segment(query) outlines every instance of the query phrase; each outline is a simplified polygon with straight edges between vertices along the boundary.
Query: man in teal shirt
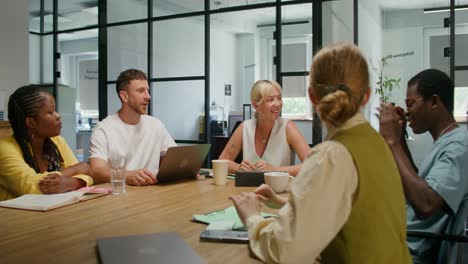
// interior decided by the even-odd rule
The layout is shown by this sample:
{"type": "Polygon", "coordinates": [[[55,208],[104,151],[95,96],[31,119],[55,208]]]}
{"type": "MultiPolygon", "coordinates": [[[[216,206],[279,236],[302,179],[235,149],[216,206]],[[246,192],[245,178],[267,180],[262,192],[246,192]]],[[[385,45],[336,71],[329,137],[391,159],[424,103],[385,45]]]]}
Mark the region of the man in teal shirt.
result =
{"type": "MultiPolygon", "coordinates": [[[[407,218],[408,230],[413,230],[438,233],[443,233],[451,217],[453,217],[461,210],[460,205],[464,199],[468,199],[468,134],[465,127],[459,127],[453,116],[454,92],[454,84],[445,73],[435,69],[429,69],[421,72],[410,79],[408,83],[406,103],[407,109],[406,116],[410,126],[415,134],[429,132],[434,140],[434,145],[432,149],[422,162],[419,169],[415,167],[403,136],[402,131],[406,123],[403,111],[387,103],[382,103],[380,110],[380,132],[390,147],[396,161],[400,173],[407,202],[407,218]]],[[[408,237],[407,241],[414,263],[435,263],[439,250],[437,241],[415,237],[408,237]]]]}

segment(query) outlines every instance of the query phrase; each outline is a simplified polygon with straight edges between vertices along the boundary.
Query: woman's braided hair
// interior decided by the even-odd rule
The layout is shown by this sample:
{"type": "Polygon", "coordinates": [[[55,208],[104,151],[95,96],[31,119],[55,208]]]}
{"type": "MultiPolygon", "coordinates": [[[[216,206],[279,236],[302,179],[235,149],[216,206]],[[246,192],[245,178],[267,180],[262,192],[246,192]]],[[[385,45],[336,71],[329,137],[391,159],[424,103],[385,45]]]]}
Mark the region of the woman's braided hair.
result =
{"type": "MultiPolygon", "coordinates": [[[[28,128],[26,125],[26,117],[35,117],[47,98],[46,96],[51,94],[48,91],[44,90],[37,86],[33,85],[28,85],[19,88],[10,96],[8,104],[8,118],[11,124],[14,134],[15,139],[22,151],[25,162],[37,172],[39,173],[40,169],[34,158],[34,155],[30,146],[30,138],[28,135],[28,128]]],[[[43,150],[44,155],[48,157],[49,161],[62,162],[63,160],[61,155],[56,146],[50,138],[47,138],[44,143],[43,150]]],[[[52,170],[59,170],[56,165],[52,166],[52,170]]]]}

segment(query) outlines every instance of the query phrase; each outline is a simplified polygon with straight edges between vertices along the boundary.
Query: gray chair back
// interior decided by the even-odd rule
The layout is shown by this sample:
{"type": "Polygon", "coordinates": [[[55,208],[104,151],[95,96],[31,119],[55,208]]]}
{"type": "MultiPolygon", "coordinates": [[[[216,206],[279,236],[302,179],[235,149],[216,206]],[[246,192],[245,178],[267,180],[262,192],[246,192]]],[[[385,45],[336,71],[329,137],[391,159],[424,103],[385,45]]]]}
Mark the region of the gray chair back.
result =
{"type": "MultiPolygon", "coordinates": [[[[468,263],[468,243],[457,242],[444,240],[441,244],[437,263],[442,264],[458,264],[468,263]]],[[[468,234],[465,234],[465,225],[468,220],[468,198],[465,198],[461,203],[458,211],[455,216],[451,218],[449,222],[445,231],[445,235],[455,235],[459,236],[468,235],[468,234]]]]}

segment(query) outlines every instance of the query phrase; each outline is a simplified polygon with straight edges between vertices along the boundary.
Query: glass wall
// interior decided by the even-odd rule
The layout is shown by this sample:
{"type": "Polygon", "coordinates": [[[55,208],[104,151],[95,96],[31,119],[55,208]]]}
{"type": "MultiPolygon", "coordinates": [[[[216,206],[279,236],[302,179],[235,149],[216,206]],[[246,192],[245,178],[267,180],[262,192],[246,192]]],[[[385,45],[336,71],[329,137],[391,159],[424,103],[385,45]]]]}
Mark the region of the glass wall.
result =
{"type": "MultiPolygon", "coordinates": [[[[31,1],[30,42],[37,57],[31,56],[35,71],[31,71],[31,79],[43,84],[56,85],[57,97],[64,96],[66,87],[73,89],[74,103],[67,104],[74,106],[76,131],[81,132],[91,129],[100,111],[102,116],[116,112],[120,106],[120,101],[115,93],[115,80],[121,71],[131,68],[136,68],[148,73],[152,96],[151,114],[162,119],[177,142],[194,143],[210,141],[205,130],[204,118],[208,115],[211,129],[211,120],[221,127],[221,135],[228,136],[228,119],[237,120],[241,115],[244,104],[250,104],[250,88],[255,81],[261,79],[275,79],[283,83],[285,104],[283,115],[289,118],[310,119],[311,106],[307,97],[307,82],[314,46],[319,47],[321,42],[314,43],[313,32],[313,2],[264,0],[252,1],[209,1],[209,6],[205,6],[205,0],[182,1],[170,0],[154,0],[142,1],[126,0],[106,1],[105,8],[100,8],[98,0],[73,0],[55,1],[57,13],[53,14],[53,0],[31,1]],[[103,52],[106,61],[100,64],[98,58],[99,51],[103,52]],[[98,25],[98,14],[102,15],[105,24],[98,25]],[[274,38],[274,31],[281,31],[281,39],[274,38]],[[280,43],[281,56],[275,57],[280,43]],[[97,104],[107,100],[107,107],[97,104]],[[43,10],[38,6],[37,2],[43,2],[43,10]],[[57,21],[56,29],[53,23],[55,14],[57,21]],[[278,20],[282,28],[275,28],[278,20]],[[99,80],[107,86],[100,87],[99,80]]],[[[335,39],[349,40],[352,35],[352,21],[338,13],[349,7],[348,1],[340,0],[330,4],[323,4],[329,15],[316,24],[332,22],[332,31],[338,28],[337,23],[346,24],[335,39]]],[[[84,143],[76,139],[77,149],[81,149],[84,143]]],[[[310,128],[306,128],[306,138],[311,138],[310,128]]]]}
{"type": "Polygon", "coordinates": [[[204,16],[196,16],[192,17],[166,20],[153,22],[153,56],[152,60],[153,66],[152,76],[155,78],[161,78],[191,76],[204,76],[205,42],[205,33],[204,29],[205,21],[204,16]]]}
{"type": "Polygon", "coordinates": [[[455,77],[454,84],[455,82],[455,87],[454,114],[457,121],[462,122],[466,122],[468,128],[468,50],[465,48],[468,47],[468,10],[465,9],[455,10],[456,19],[455,20],[456,24],[455,29],[455,62],[454,60],[455,69],[454,73],[455,77]]]}
{"type": "MultiPolygon", "coordinates": [[[[44,0],[44,18],[43,16],[44,24],[44,28],[43,33],[49,33],[53,31],[53,0],[44,0]]],[[[35,2],[39,2],[41,1],[37,1],[35,2]]]]}
{"type": "MultiPolygon", "coordinates": [[[[375,92],[379,76],[391,79],[400,80],[399,87],[392,90],[389,96],[389,100],[399,106],[405,106],[404,102],[408,80],[413,76],[424,69],[431,68],[436,68],[445,72],[450,75],[451,70],[455,70],[455,113],[457,120],[466,122],[465,114],[468,106],[464,74],[468,69],[463,66],[468,64],[465,47],[468,39],[464,35],[468,32],[466,28],[468,16],[467,11],[455,11],[455,19],[456,23],[455,32],[455,69],[450,68],[450,31],[449,14],[450,1],[446,0],[437,2],[406,3],[393,1],[388,1],[379,5],[373,1],[367,0],[360,0],[359,5],[359,45],[368,59],[370,65],[372,96],[370,102],[365,110],[370,119],[373,126],[378,130],[378,120],[374,117],[375,110],[379,103],[379,97],[375,92]],[[378,74],[382,68],[382,58],[386,58],[386,63],[383,67],[383,74],[378,74]]],[[[408,142],[417,166],[431,148],[433,140],[429,134],[415,135],[410,128],[406,128],[409,134],[408,142]]]]}
{"type": "Polygon", "coordinates": [[[140,23],[136,24],[132,24],[120,26],[115,26],[107,28],[107,72],[108,80],[116,80],[121,71],[131,68],[139,69],[146,72],[147,68],[148,40],[147,27],[147,23],[140,23]]]}
{"type": "Polygon", "coordinates": [[[256,80],[270,78],[272,69],[267,67],[268,48],[271,56],[271,42],[267,41],[274,39],[271,31],[267,32],[262,30],[262,25],[274,23],[275,19],[275,8],[265,8],[230,12],[215,14],[210,17],[211,32],[210,43],[210,111],[212,135],[217,136],[230,134],[234,125],[228,122],[236,122],[231,116],[242,116],[243,104],[251,104],[250,95],[251,87],[256,80]],[[213,123],[214,119],[218,122],[213,123]]]}
{"type": "Polygon", "coordinates": [[[58,1],[58,30],[63,30],[72,29],[90,26],[97,25],[98,23],[98,10],[97,6],[98,2],[97,0],[68,0],[64,1],[58,1]]]}
{"type": "MultiPolygon", "coordinates": [[[[282,6],[281,40],[282,44],[281,49],[281,66],[283,89],[283,115],[288,118],[301,119],[311,119],[312,107],[307,94],[309,72],[312,60],[313,41],[312,26],[312,4],[301,4],[301,5],[282,6]]],[[[274,79],[276,79],[276,66],[273,64],[274,79]]]]}
{"type": "Polygon", "coordinates": [[[62,131],[62,135],[66,138],[69,145],[75,152],[79,160],[87,160],[88,154],[89,142],[91,131],[98,120],[98,78],[99,74],[98,65],[98,29],[91,29],[58,34],[58,49],[60,53],[60,78],[58,78],[57,99],[63,125],[62,131]]]}
{"type": "Polygon", "coordinates": [[[157,17],[162,16],[166,16],[186,13],[190,13],[204,10],[204,0],[177,1],[173,0],[151,0],[153,5],[153,16],[157,17]]]}
{"type": "Polygon", "coordinates": [[[277,1],[273,0],[260,0],[240,1],[224,1],[210,0],[210,9],[213,10],[221,9],[226,8],[243,6],[248,5],[252,5],[266,3],[274,3],[277,1]]]}
{"type": "Polygon", "coordinates": [[[107,23],[111,23],[118,22],[135,20],[147,18],[148,12],[148,7],[146,1],[122,0],[113,0],[111,1],[107,1],[107,23]]]}
{"type": "MultiPolygon", "coordinates": [[[[152,83],[152,103],[153,115],[161,119],[173,137],[179,140],[197,141],[202,139],[200,131],[200,120],[204,118],[205,95],[205,81],[195,79],[205,79],[205,16],[191,16],[190,17],[165,20],[153,22],[153,40],[152,75],[154,79],[152,83]],[[164,80],[166,78],[172,78],[172,81],[164,80]]],[[[181,10],[176,8],[170,10],[181,10]]]]}
{"type": "Polygon", "coordinates": [[[41,86],[56,94],[57,110],[61,115],[63,126],[61,133],[65,138],[72,149],[80,160],[86,160],[89,146],[89,139],[92,127],[96,124],[98,117],[98,50],[97,1],[58,1],[57,28],[54,29],[53,20],[53,1],[49,0],[37,1],[30,0],[30,82],[41,86]],[[89,27],[94,25],[96,29],[80,30],[85,26],[89,27]],[[56,38],[56,45],[54,45],[54,34],[56,38]],[[57,62],[54,67],[54,58],[57,62]],[[40,10],[42,3],[44,9],[40,10]]]}
{"type": "Polygon", "coordinates": [[[166,127],[173,138],[180,140],[185,140],[198,141],[200,138],[200,118],[204,112],[204,81],[172,81],[151,83],[153,115],[160,119],[166,127]]]}

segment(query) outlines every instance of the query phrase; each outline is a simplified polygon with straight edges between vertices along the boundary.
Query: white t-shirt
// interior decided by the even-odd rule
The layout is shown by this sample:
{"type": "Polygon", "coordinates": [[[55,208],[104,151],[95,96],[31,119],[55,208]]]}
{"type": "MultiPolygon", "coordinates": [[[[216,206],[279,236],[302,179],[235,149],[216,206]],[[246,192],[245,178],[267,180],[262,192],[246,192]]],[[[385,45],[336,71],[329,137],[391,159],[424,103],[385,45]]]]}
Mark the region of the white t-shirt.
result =
{"type": "Polygon", "coordinates": [[[90,145],[90,158],[99,158],[108,161],[110,157],[117,155],[126,156],[126,166],[127,170],[135,170],[143,168],[147,169],[155,175],[159,167],[160,151],[166,151],[169,147],[176,146],[176,144],[169,134],[167,130],[160,120],[154,117],[147,115],[142,115],[138,124],[134,125],[130,125],[123,122],[117,113],[107,117],[97,124],[92,133],[90,145]]]}

